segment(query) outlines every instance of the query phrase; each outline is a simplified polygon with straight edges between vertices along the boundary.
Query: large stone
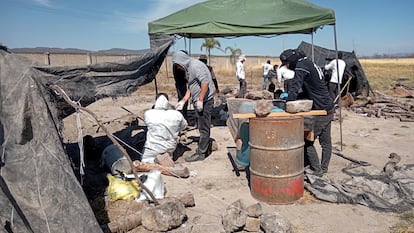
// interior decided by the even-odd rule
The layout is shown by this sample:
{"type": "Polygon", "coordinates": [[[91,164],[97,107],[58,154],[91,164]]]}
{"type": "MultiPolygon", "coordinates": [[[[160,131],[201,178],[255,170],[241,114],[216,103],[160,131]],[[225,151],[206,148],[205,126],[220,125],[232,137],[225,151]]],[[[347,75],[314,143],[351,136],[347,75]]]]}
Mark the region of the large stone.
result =
{"type": "Polygon", "coordinates": [[[266,233],[291,233],[292,231],[290,222],[278,213],[274,213],[276,214],[263,214],[260,218],[260,225],[262,230],[266,233]]]}
{"type": "Polygon", "coordinates": [[[173,200],[170,202],[166,203],[147,210],[143,211],[142,218],[142,226],[148,230],[158,232],[164,232],[176,228],[181,225],[186,217],[186,213],[185,208],[183,203],[177,200],[173,200]]]}
{"type": "Polygon", "coordinates": [[[223,227],[226,232],[233,232],[240,231],[244,227],[246,223],[247,213],[245,209],[244,205],[240,199],[228,206],[227,209],[223,212],[222,217],[222,223],[223,227]]]}
{"type": "Polygon", "coordinates": [[[298,100],[294,101],[290,101],[286,102],[286,112],[292,113],[305,112],[310,111],[312,108],[313,101],[311,100],[298,100]]]}

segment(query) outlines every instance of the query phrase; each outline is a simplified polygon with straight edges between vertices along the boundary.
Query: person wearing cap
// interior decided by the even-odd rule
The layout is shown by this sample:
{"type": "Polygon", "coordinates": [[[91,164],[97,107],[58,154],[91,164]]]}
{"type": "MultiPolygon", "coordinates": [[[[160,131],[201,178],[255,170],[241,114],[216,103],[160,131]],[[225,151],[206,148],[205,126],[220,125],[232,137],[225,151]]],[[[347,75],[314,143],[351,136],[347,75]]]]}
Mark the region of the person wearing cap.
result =
{"type": "Polygon", "coordinates": [[[269,71],[272,70],[273,70],[273,65],[272,67],[271,62],[270,60],[266,60],[268,61],[264,64],[263,65],[263,82],[262,89],[265,90],[267,89],[268,81],[269,77],[268,76],[269,71]]]}
{"type": "Polygon", "coordinates": [[[236,64],[236,77],[240,84],[240,88],[238,98],[244,98],[247,90],[247,84],[245,78],[244,62],[246,61],[246,58],[244,54],[240,55],[237,63],[236,64]]]}
{"type": "Polygon", "coordinates": [[[208,155],[210,140],[211,113],[213,106],[214,100],[213,83],[210,71],[205,64],[197,59],[192,58],[187,54],[181,51],[173,53],[172,59],[173,65],[178,69],[185,71],[186,75],[188,89],[184,97],[177,103],[176,108],[177,110],[182,109],[185,103],[190,100],[196,110],[197,124],[200,134],[198,147],[195,153],[191,156],[186,158],[185,161],[190,162],[204,160],[208,155]]]}
{"type": "Polygon", "coordinates": [[[218,93],[220,92],[219,89],[217,80],[214,72],[213,67],[207,64],[207,56],[203,54],[204,55],[200,55],[199,60],[203,62],[207,66],[210,71],[213,83],[214,83],[215,88],[215,92],[218,93]]]}
{"type": "MultiPolygon", "coordinates": [[[[332,60],[327,64],[323,67],[327,70],[331,70],[332,72],[330,81],[328,84],[328,89],[332,99],[333,99],[334,101],[339,94],[338,82],[340,86],[341,82],[342,84],[342,78],[345,70],[346,64],[344,60],[342,60],[342,52],[338,52],[338,59],[334,59],[332,60]],[[339,72],[339,77],[338,75],[339,72]]],[[[338,100],[337,100],[335,104],[336,104],[338,100]]]]}
{"type": "Polygon", "coordinates": [[[308,160],[314,175],[321,176],[328,171],[332,151],[331,132],[331,124],[333,117],[334,107],[332,99],[325,84],[323,74],[319,67],[306,57],[306,56],[302,51],[289,49],[282,52],[280,56],[282,66],[286,65],[290,69],[294,71],[294,77],[291,81],[289,89],[287,90],[288,94],[287,101],[293,101],[301,98],[304,99],[309,99],[313,101],[312,110],[326,110],[328,115],[316,116],[313,117],[313,128],[315,139],[318,138],[322,151],[321,161],[319,161],[318,154],[314,146],[314,141],[312,141],[305,139],[305,159],[308,160]],[[303,91],[299,97],[299,94],[301,88],[303,91]]]}

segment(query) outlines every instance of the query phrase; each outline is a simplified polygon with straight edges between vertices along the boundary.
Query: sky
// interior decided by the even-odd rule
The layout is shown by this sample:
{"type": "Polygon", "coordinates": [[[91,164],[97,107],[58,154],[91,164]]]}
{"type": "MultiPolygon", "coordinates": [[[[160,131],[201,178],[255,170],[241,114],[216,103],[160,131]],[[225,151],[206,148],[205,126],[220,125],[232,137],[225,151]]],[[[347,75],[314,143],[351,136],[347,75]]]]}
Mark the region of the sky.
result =
{"type": "MultiPolygon", "coordinates": [[[[2,12],[0,16],[0,43],[10,48],[32,48],[36,47],[75,48],[95,51],[119,48],[138,50],[149,48],[148,23],[155,20],[202,1],[196,0],[86,0],[0,0],[0,8],[2,12]]],[[[334,10],[336,18],[336,32],[338,49],[345,51],[355,51],[358,56],[368,56],[388,54],[414,53],[414,0],[307,0],[316,5],[334,10]]],[[[294,34],[271,37],[244,37],[228,39],[224,38],[216,38],[220,43],[222,48],[230,47],[240,48],[245,55],[273,56],[279,56],[284,49],[295,48],[299,45],[301,41],[312,42],[311,35],[294,34]]],[[[317,31],[313,38],[314,44],[331,49],[335,49],[334,32],[334,26],[325,26],[317,31]]],[[[203,39],[191,39],[191,49],[188,41],[180,38],[170,50],[174,51],[182,49],[189,50],[193,53],[203,53],[200,48],[203,39]]],[[[225,55],[219,50],[212,49],[212,54],[219,55],[225,55]]]]}

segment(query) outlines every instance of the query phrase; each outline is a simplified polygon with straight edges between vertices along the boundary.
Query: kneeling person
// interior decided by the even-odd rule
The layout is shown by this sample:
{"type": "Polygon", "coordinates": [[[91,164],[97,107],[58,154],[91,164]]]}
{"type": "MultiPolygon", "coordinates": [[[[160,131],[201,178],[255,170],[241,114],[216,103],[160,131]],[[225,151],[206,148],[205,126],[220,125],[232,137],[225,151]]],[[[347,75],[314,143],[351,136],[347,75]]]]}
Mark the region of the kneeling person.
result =
{"type": "Polygon", "coordinates": [[[144,145],[144,149],[141,162],[153,163],[157,155],[167,153],[171,156],[174,151],[175,150],[179,140],[179,135],[187,126],[187,122],[179,111],[170,108],[170,105],[168,101],[168,96],[165,94],[159,94],[154,105],[153,109],[147,110],[144,114],[144,120],[147,127],[146,141],[144,145]]]}

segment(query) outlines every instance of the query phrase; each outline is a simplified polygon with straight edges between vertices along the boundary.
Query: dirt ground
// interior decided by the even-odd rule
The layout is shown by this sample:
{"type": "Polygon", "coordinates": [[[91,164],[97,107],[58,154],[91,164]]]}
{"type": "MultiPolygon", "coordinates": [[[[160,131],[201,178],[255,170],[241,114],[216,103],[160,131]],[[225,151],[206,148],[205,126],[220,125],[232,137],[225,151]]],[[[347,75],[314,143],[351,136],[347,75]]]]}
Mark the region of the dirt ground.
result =
{"type": "MultiPolygon", "coordinates": [[[[196,206],[191,208],[187,208],[188,222],[194,224],[192,232],[224,232],[221,222],[221,215],[227,206],[240,198],[247,205],[259,202],[251,196],[245,172],[241,172],[240,176],[236,176],[228,156],[229,149],[236,146],[227,126],[214,126],[211,130],[211,137],[215,139],[218,145],[218,150],[213,152],[205,161],[186,163],[183,158],[192,154],[196,144],[189,145],[192,151],[187,151],[175,162],[182,163],[189,168],[191,176],[185,180],[168,176],[163,176],[168,196],[188,192],[194,194],[196,206]]],[[[342,140],[342,153],[347,156],[368,162],[375,166],[382,168],[388,160],[388,155],[393,152],[401,156],[401,164],[407,164],[414,163],[414,157],[412,153],[414,138],[413,130],[414,122],[401,122],[397,119],[390,119],[367,117],[342,108],[342,126],[338,120],[332,123],[332,140],[334,147],[341,148],[342,140]]],[[[317,200],[305,191],[303,198],[291,204],[271,205],[261,202],[265,213],[279,213],[291,222],[294,232],[302,233],[307,232],[366,233],[381,232],[390,232],[392,227],[401,221],[397,214],[378,212],[362,205],[340,204],[334,204],[317,200]]],[[[96,102],[89,107],[108,128],[111,132],[115,132],[125,127],[125,123],[136,117],[121,108],[121,106],[142,117],[145,110],[152,106],[155,94],[138,90],[133,96],[114,99],[103,99],[96,102]]],[[[351,162],[333,154],[327,177],[340,180],[347,177],[341,170],[351,162]]],[[[63,133],[66,142],[75,142],[77,138],[77,127],[74,115],[65,118],[63,133]]],[[[97,125],[86,117],[82,117],[83,134],[89,134],[93,136],[103,136],[103,131],[98,129],[97,125]]],[[[188,131],[187,136],[198,136],[197,130],[188,131]]],[[[170,101],[175,103],[174,94],[170,93],[170,101]]],[[[143,125],[143,121],[139,121],[139,125],[143,125]]]]}

